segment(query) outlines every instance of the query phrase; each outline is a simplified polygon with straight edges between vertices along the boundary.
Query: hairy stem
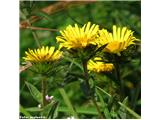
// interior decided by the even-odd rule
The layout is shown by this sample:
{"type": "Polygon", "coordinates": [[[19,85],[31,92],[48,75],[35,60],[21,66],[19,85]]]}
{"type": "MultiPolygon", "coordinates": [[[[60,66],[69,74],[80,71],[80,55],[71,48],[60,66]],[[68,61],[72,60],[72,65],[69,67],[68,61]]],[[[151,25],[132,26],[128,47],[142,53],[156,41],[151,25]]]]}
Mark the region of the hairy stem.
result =
{"type": "MultiPolygon", "coordinates": [[[[87,66],[87,61],[83,61],[82,63],[83,63],[84,74],[85,80],[86,85],[89,90],[89,94],[91,91],[89,84],[89,78],[87,66]]],[[[100,109],[95,100],[93,96],[91,95],[90,94],[91,100],[95,106],[100,117],[101,118],[103,118],[103,116],[101,112],[100,113],[100,109]]]]}
{"type": "Polygon", "coordinates": [[[115,61],[115,65],[114,63],[116,75],[117,80],[120,84],[120,95],[122,96],[120,96],[122,100],[124,97],[124,87],[123,80],[121,80],[120,73],[119,61],[116,55],[114,57],[115,61]]]}
{"type": "Polygon", "coordinates": [[[42,82],[42,97],[43,97],[42,101],[43,99],[42,103],[42,107],[43,107],[47,104],[46,97],[45,99],[46,93],[47,83],[46,79],[43,79],[42,82]]]}
{"type": "Polygon", "coordinates": [[[83,63],[83,67],[84,73],[85,81],[87,88],[90,88],[89,83],[89,77],[87,67],[87,61],[84,61],[83,63]]]}

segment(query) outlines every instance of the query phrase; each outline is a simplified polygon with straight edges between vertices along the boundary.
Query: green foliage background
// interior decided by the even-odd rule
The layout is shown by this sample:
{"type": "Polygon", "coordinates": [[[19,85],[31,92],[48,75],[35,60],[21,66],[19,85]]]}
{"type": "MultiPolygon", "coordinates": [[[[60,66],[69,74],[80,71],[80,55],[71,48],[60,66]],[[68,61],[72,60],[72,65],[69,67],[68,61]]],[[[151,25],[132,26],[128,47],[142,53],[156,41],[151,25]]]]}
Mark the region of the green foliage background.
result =
{"type": "MultiPolygon", "coordinates": [[[[48,28],[57,29],[63,29],[69,24],[73,25],[77,22],[80,26],[90,21],[100,25],[100,27],[106,28],[112,31],[112,26],[115,25],[122,26],[126,26],[134,31],[135,36],[140,39],[141,35],[141,3],[138,1],[131,2],[127,1],[116,2],[118,1],[95,2],[88,4],[80,4],[75,6],[71,6],[67,8],[50,15],[45,15],[39,12],[40,9],[49,5],[58,2],[48,1],[44,1],[32,2],[27,1],[23,2],[20,2],[20,11],[24,13],[28,19],[32,14],[37,14],[42,17],[44,17],[44,19],[38,21],[33,23],[32,26],[48,28]]],[[[128,106],[133,110],[139,114],[141,114],[141,85],[140,50],[140,45],[136,49],[136,53],[134,53],[133,60],[127,63],[121,65],[121,75],[124,82],[125,96],[128,96],[129,100],[128,106]]],[[[37,102],[33,98],[30,94],[28,89],[24,82],[28,81],[34,85],[40,90],[39,79],[40,76],[28,70],[25,70],[20,75],[20,103],[23,107],[27,108],[29,107],[38,106],[37,102]]],[[[74,106],[79,107],[81,106],[90,107],[90,103],[84,96],[79,86],[79,81],[75,80],[75,81],[65,85],[64,87],[66,91],[74,106]]],[[[65,66],[61,72],[57,75],[56,74],[49,78],[48,83],[49,88],[48,93],[49,95],[53,95],[56,100],[60,102],[60,106],[66,106],[56,87],[56,81],[59,81],[60,84],[64,79],[64,77],[69,68],[67,67],[71,64],[68,62],[64,62],[65,66]]],[[[30,29],[20,29],[20,64],[22,65],[23,62],[22,57],[25,56],[25,51],[29,48],[33,49],[38,47],[35,41],[30,29]]],[[[44,31],[40,30],[35,30],[36,33],[41,44],[42,45],[54,46],[58,46],[55,39],[59,32],[44,31]]],[[[105,75],[99,74],[92,74],[95,76],[97,85],[102,88],[109,93],[114,95],[115,93],[116,85],[111,88],[109,82],[111,79],[105,75]]],[[[86,114],[82,114],[80,118],[96,118],[95,115],[86,114]]],[[[66,113],[59,112],[59,118],[65,118],[70,115],[66,113]]],[[[80,71],[78,67],[73,67],[72,70],[75,71],[80,71]]],[[[20,21],[24,20],[22,15],[20,13],[20,21]]],[[[104,100],[107,98],[103,94],[104,100]]]]}

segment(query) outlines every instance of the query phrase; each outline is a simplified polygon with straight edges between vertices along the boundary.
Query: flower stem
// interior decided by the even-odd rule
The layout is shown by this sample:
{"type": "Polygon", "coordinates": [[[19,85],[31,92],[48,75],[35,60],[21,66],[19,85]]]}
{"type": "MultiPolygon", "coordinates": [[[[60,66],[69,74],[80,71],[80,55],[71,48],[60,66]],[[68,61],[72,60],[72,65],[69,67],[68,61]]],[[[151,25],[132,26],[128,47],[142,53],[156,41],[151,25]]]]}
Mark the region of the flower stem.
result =
{"type": "Polygon", "coordinates": [[[87,67],[87,61],[83,61],[83,67],[84,73],[85,81],[87,88],[90,88],[89,83],[89,77],[87,67]]]}
{"type": "Polygon", "coordinates": [[[101,112],[99,107],[96,102],[94,98],[92,97],[91,99],[97,110],[97,112],[98,112],[101,119],[105,119],[104,118],[101,112]]]}
{"type": "Polygon", "coordinates": [[[120,95],[122,96],[120,96],[122,100],[124,97],[124,89],[123,80],[121,80],[120,73],[119,61],[116,55],[114,56],[115,60],[115,65],[114,63],[116,75],[117,80],[120,84],[120,95]]]}
{"type": "Polygon", "coordinates": [[[42,82],[42,107],[44,107],[47,103],[46,99],[45,98],[46,94],[46,90],[47,86],[46,87],[47,83],[46,79],[43,79],[42,82]]]}
{"type": "Polygon", "coordinates": [[[78,116],[72,104],[71,103],[71,102],[67,94],[63,88],[59,88],[59,91],[63,98],[65,103],[73,116],[75,117],[73,118],[78,118],[78,116]]]}
{"type": "MultiPolygon", "coordinates": [[[[89,93],[91,93],[91,91],[89,84],[89,77],[88,73],[87,64],[88,61],[82,61],[83,65],[84,73],[85,81],[86,85],[89,90],[89,93]]],[[[93,96],[90,94],[90,96],[88,96],[92,99],[91,100],[95,106],[100,117],[100,118],[104,118],[101,112],[100,113],[100,109],[95,100],[93,96]]]]}

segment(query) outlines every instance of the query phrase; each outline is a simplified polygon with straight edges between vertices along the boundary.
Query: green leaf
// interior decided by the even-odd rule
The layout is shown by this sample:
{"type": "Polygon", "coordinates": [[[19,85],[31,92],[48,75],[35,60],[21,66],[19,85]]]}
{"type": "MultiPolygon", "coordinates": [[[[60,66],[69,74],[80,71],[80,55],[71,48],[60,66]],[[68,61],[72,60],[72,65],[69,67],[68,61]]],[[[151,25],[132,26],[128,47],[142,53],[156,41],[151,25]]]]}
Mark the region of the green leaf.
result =
{"type": "Polygon", "coordinates": [[[119,119],[117,112],[116,113],[113,109],[110,113],[113,119],[119,119]]]}
{"type": "Polygon", "coordinates": [[[20,114],[21,112],[24,116],[29,117],[31,116],[29,112],[24,108],[22,107],[24,106],[20,105],[20,114]]]}
{"type": "Polygon", "coordinates": [[[57,117],[58,115],[58,111],[57,111],[59,104],[57,101],[56,103],[54,103],[50,111],[49,112],[48,118],[52,119],[57,117]]]}
{"type": "Polygon", "coordinates": [[[83,71],[83,67],[77,62],[73,59],[70,58],[66,56],[65,56],[62,58],[74,64],[78,67],[83,71]]]}
{"type": "Polygon", "coordinates": [[[79,78],[83,79],[84,78],[83,74],[80,74],[72,72],[68,72],[65,77],[64,81],[63,86],[70,83],[77,81],[78,81],[78,77],[79,78]]]}
{"type": "Polygon", "coordinates": [[[42,95],[39,91],[35,86],[28,82],[25,82],[25,83],[27,86],[32,96],[37,102],[42,103],[42,95]]]}
{"type": "Polygon", "coordinates": [[[128,104],[128,97],[126,97],[123,101],[122,103],[126,105],[128,104]]]}
{"type": "Polygon", "coordinates": [[[27,19],[24,13],[20,10],[20,18],[24,20],[26,20],[27,19]]]}
{"type": "Polygon", "coordinates": [[[69,98],[67,94],[63,88],[59,88],[59,91],[64,100],[65,104],[66,104],[70,111],[69,113],[70,113],[76,118],[78,118],[78,116],[69,98]]]}
{"type": "Polygon", "coordinates": [[[124,108],[132,115],[137,119],[140,119],[141,118],[140,115],[139,115],[128,107],[122,103],[120,102],[117,103],[119,104],[124,108]]]}
{"type": "Polygon", "coordinates": [[[104,101],[102,96],[101,95],[96,88],[96,92],[99,97],[102,107],[103,105],[103,110],[105,111],[103,111],[105,116],[107,119],[111,118],[109,111],[104,101]]]}
{"type": "Polygon", "coordinates": [[[58,112],[59,104],[57,104],[57,106],[54,111],[54,115],[52,112],[53,117],[50,118],[54,118],[54,119],[58,117],[58,112]]]}
{"type": "Polygon", "coordinates": [[[113,97],[111,95],[101,88],[97,86],[95,87],[102,92],[107,96],[108,100],[107,106],[109,111],[112,109],[113,103],[113,97]]]}
{"type": "MultiPolygon", "coordinates": [[[[127,110],[121,106],[118,111],[118,113],[122,119],[126,119],[127,117],[127,110]]],[[[125,105],[129,104],[128,103],[128,97],[126,97],[123,101],[122,103],[125,105]]]]}
{"type": "Polygon", "coordinates": [[[105,91],[101,88],[97,86],[95,87],[97,88],[102,92],[106,94],[108,98],[111,98],[111,95],[105,91]]]}
{"type": "Polygon", "coordinates": [[[86,85],[86,81],[82,81],[81,83],[80,81],[80,86],[81,90],[86,97],[89,98],[90,98],[92,92],[91,91],[88,85],[87,83],[86,85]]]}
{"type": "MultiPolygon", "coordinates": [[[[77,107],[75,108],[77,113],[81,114],[94,115],[98,115],[98,113],[95,107],[77,107]]],[[[58,110],[58,112],[64,112],[68,113],[71,111],[66,107],[59,107],[58,110]]]]}
{"type": "Polygon", "coordinates": [[[41,109],[37,107],[29,107],[31,108],[26,108],[26,111],[33,112],[40,112],[44,109],[41,109]]]}
{"type": "MultiPolygon", "coordinates": [[[[77,113],[81,114],[92,115],[98,115],[98,113],[96,109],[94,108],[96,107],[77,107],[75,108],[77,113]]],[[[71,111],[67,108],[69,107],[59,106],[59,104],[55,110],[53,118],[56,118],[57,113],[61,112],[64,113],[68,113],[71,111]]],[[[26,111],[31,112],[41,112],[44,110],[37,107],[31,107],[29,108],[25,108],[26,111]]]]}
{"type": "Polygon", "coordinates": [[[43,108],[42,115],[47,117],[48,118],[53,118],[54,114],[54,112],[55,112],[58,105],[58,102],[55,102],[53,101],[47,105],[43,108]]]}
{"type": "Polygon", "coordinates": [[[89,56],[87,57],[87,61],[88,60],[95,56],[97,52],[102,51],[108,44],[108,43],[100,47],[96,50],[89,56]]]}

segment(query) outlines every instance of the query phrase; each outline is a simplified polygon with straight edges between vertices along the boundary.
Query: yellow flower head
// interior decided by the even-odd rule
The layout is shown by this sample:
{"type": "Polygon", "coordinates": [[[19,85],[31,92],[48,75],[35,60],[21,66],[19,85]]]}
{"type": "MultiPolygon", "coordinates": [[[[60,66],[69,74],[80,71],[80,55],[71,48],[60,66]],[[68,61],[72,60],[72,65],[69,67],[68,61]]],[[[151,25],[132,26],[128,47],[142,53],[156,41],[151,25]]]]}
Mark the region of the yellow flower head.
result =
{"type": "Polygon", "coordinates": [[[114,69],[114,65],[111,63],[105,63],[99,60],[103,60],[99,57],[97,57],[94,59],[95,61],[95,63],[92,59],[91,61],[90,59],[87,65],[89,71],[93,71],[98,73],[103,72],[110,72],[114,69]]]}
{"type": "Polygon", "coordinates": [[[62,47],[66,47],[64,48],[71,49],[84,48],[91,44],[95,45],[96,44],[95,41],[97,39],[98,29],[99,31],[99,26],[94,24],[92,26],[90,22],[89,22],[86,24],[81,28],[79,27],[78,26],[76,23],[74,27],[70,25],[68,27],[67,26],[65,30],[61,31],[60,32],[62,36],[57,36],[56,38],[58,43],[59,42],[61,46],[62,47]]]}
{"type": "Polygon", "coordinates": [[[46,47],[43,46],[42,48],[31,50],[29,49],[28,53],[27,50],[25,53],[26,55],[27,56],[22,58],[26,61],[27,61],[35,63],[40,62],[52,62],[58,60],[62,57],[62,52],[58,50],[55,50],[55,47],[51,47],[49,48],[48,46],[46,47]]]}
{"type": "Polygon", "coordinates": [[[99,31],[99,41],[98,41],[100,46],[108,43],[108,44],[104,50],[105,52],[114,53],[120,55],[120,52],[124,50],[129,46],[132,44],[135,44],[135,41],[139,40],[137,39],[133,36],[133,31],[130,30],[125,27],[121,28],[119,27],[117,28],[114,24],[113,29],[113,33],[109,33],[107,30],[103,29],[99,31]]]}

